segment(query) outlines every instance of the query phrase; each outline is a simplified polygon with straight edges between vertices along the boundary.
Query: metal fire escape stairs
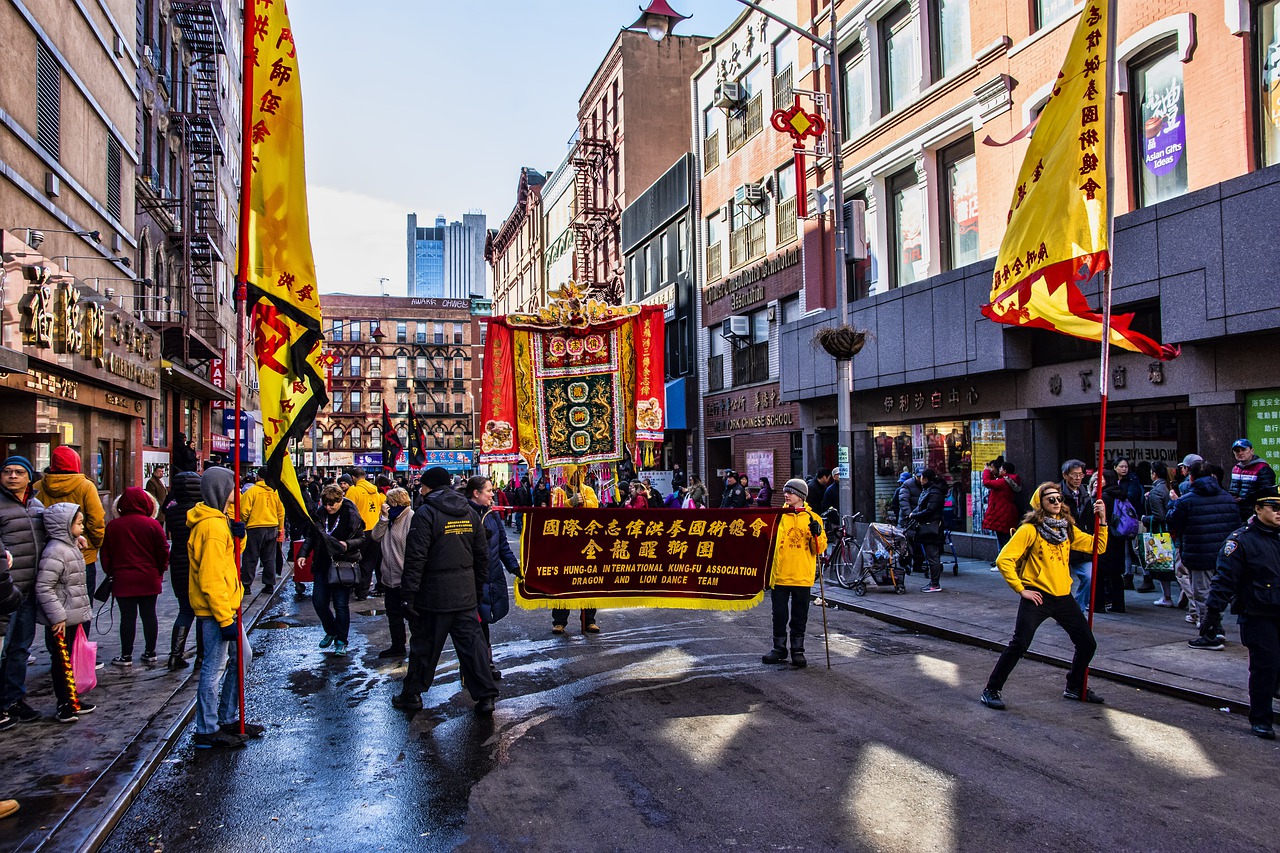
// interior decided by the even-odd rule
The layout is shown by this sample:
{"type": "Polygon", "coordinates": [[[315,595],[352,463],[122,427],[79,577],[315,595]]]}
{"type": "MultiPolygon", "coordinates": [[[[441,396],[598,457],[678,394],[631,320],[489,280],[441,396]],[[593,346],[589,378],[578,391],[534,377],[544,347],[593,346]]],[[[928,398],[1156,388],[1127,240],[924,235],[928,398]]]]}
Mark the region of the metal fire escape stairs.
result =
{"type": "Polygon", "coordinates": [[[620,214],[616,202],[605,203],[605,167],[616,151],[611,142],[584,125],[571,157],[574,174],[575,207],[571,226],[575,235],[575,256],[578,281],[596,291],[609,304],[621,304],[624,291],[622,277],[619,272],[597,262],[597,248],[605,244],[607,237],[612,237],[615,245],[620,238],[620,214]]]}

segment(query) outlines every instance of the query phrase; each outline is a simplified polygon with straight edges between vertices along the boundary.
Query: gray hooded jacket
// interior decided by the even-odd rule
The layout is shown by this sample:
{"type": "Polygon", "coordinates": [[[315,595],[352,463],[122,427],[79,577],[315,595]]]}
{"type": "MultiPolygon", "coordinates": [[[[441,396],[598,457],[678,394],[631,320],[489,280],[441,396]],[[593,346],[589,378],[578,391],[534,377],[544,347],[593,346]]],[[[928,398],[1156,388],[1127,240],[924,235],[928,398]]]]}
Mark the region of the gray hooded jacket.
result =
{"type": "Polygon", "coordinates": [[[83,555],[70,529],[80,507],[72,503],[61,503],[47,509],[43,515],[47,541],[40,561],[35,588],[35,593],[39,607],[38,618],[41,623],[52,625],[63,621],[69,626],[83,624],[91,619],[91,592],[87,586],[86,566],[83,555]]]}

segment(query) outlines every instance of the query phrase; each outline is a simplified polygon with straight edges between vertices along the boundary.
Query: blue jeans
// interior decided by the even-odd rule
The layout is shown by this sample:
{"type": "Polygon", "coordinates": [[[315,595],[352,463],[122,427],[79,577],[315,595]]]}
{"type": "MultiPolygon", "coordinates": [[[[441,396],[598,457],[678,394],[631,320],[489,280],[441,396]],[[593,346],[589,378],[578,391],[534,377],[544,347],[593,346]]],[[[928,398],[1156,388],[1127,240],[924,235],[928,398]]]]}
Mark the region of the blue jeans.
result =
{"type": "Polygon", "coordinates": [[[16,611],[12,614],[4,640],[4,649],[0,656],[0,709],[5,709],[25,698],[25,681],[31,644],[34,640],[36,621],[36,605],[34,589],[26,595],[16,611]]]}
{"type": "Polygon", "coordinates": [[[201,667],[196,710],[196,730],[198,734],[214,734],[221,725],[239,722],[237,642],[223,640],[216,619],[200,616],[197,622],[204,646],[204,659],[201,667]]]}
{"type": "Polygon", "coordinates": [[[1069,565],[1071,578],[1080,580],[1080,585],[1074,597],[1082,612],[1088,613],[1090,602],[1090,590],[1093,566],[1091,560],[1085,562],[1069,565]]]}
{"type": "Polygon", "coordinates": [[[329,563],[315,565],[312,601],[326,634],[344,643],[348,641],[350,622],[349,603],[352,588],[344,586],[331,586],[328,582],[328,573],[329,563]]]}

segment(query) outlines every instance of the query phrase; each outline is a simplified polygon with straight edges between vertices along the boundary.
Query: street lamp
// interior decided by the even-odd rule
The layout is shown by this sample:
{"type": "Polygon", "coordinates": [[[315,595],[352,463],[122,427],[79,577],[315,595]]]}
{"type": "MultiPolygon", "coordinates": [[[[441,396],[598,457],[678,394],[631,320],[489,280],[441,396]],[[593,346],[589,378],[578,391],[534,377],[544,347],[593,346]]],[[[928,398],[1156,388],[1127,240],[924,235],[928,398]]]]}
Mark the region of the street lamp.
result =
{"type": "MultiPolygon", "coordinates": [[[[828,5],[831,27],[830,39],[825,39],[749,0],[735,0],[740,4],[758,12],[801,36],[827,52],[830,78],[831,145],[835,264],[834,269],[838,324],[841,328],[848,323],[848,303],[844,214],[843,168],[842,158],[843,125],[837,45],[838,41],[836,1],[829,0],[828,5]]],[[[837,394],[838,460],[840,467],[839,510],[842,516],[852,512],[853,496],[851,469],[852,380],[851,353],[836,355],[837,369],[837,394]]],[[[652,0],[632,29],[644,27],[656,41],[666,36],[679,22],[688,18],[673,11],[665,0],[652,0]]]]}

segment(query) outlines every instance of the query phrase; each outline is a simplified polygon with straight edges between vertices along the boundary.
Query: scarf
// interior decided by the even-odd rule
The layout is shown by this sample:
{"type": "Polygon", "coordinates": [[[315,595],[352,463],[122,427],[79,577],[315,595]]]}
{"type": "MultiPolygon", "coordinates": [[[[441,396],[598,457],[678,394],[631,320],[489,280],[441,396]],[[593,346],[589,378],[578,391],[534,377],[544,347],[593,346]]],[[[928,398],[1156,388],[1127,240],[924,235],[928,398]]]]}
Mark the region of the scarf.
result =
{"type": "Polygon", "coordinates": [[[394,522],[401,513],[409,507],[401,505],[394,505],[389,508],[388,512],[389,520],[394,522]]]}
{"type": "Polygon", "coordinates": [[[1049,544],[1057,546],[1065,543],[1068,539],[1071,523],[1067,518],[1052,518],[1046,517],[1036,524],[1036,528],[1039,533],[1049,544]]]}

